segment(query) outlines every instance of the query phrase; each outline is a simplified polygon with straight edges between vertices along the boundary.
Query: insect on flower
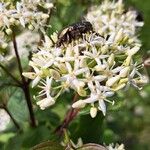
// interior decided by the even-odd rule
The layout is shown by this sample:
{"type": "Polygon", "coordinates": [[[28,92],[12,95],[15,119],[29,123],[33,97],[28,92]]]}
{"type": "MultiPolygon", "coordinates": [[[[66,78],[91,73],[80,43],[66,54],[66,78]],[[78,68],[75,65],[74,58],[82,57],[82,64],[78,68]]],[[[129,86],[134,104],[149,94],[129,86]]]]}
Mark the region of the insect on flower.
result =
{"type": "Polygon", "coordinates": [[[143,22],[144,20],[143,15],[141,11],[134,7],[130,6],[128,10],[131,11],[135,11],[136,13],[136,20],[139,22],[143,22]]]}
{"type": "Polygon", "coordinates": [[[56,42],[56,46],[59,47],[63,44],[66,43],[71,43],[73,39],[74,40],[81,38],[82,38],[82,37],[84,33],[93,32],[93,28],[91,23],[87,21],[80,21],[82,22],[78,22],[71,25],[61,31],[58,35],[58,41],[56,42]]]}

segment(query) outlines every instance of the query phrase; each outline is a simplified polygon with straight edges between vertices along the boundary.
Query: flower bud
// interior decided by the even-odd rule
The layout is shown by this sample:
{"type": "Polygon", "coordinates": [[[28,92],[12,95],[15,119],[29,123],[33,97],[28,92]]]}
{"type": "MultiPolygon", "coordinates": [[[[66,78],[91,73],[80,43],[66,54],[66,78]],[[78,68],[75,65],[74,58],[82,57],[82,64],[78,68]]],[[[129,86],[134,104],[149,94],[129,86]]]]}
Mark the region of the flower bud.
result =
{"type": "Polygon", "coordinates": [[[68,73],[67,72],[66,66],[62,63],[58,66],[62,74],[68,73]]]}
{"type": "Polygon", "coordinates": [[[78,102],[73,103],[72,107],[75,108],[84,108],[86,104],[83,100],[81,100],[77,101],[78,102]]]}
{"type": "Polygon", "coordinates": [[[30,24],[29,26],[28,24],[28,29],[32,31],[33,29],[34,31],[34,26],[30,24]]]}
{"type": "Polygon", "coordinates": [[[17,20],[15,20],[15,25],[20,25],[20,22],[17,20]]]}
{"type": "Polygon", "coordinates": [[[102,54],[105,54],[108,50],[108,45],[104,45],[101,49],[102,54]]]}
{"type": "Polygon", "coordinates": [[[119,77],[126,77],[127,76],[129,71],[129,67],[126,67],[121,70],[119,75],[121,76],[119,77]]]}
{"type": "Polygon", "coordinates": [[[122,78],[124,79],[120,79],[119,84],[126,83],[128,82],[128,78],[122,78]]]}
{"type": "Polygon", "coordinates": [[[53,4],[51,3],[45,3],[44,8],[49,9],[53,7],[53,4]]]}
{"type": "Polygon", "coordinates": [[[57,80],[60,79],[60,75],[59,72],[53,69],[50,69],[50,73],[53,78],[57,80]]]}
{"type": "Polygon", "coordinates": [[[131,56],[128,56],[124,62],[123,65],[125,66],[129,66],[132,58],[131,56]]]}
{"type": "Polygon", "coordinates": [[[12,33],[12,31],[9,27],[7,30],[6,28],[6,33],[9,35],[13,34],[12,33]]]}
{"type": "Polygon", "coordinates": [[[90,112],[91,117],[94,118],[96,117],[97,113],[97,108],[95,107],[91,107],[90,112]]]}
{"type": "Polygon", "coordinates": [[[119,84],[111,89],[114,91],[117,91],[125,87],[127,85],[124,83],[120,84],[119,84]]]}
{"type": "Polygon", "coordinates": [[[0,46],[4,49],[6,49],[8,45],[7,43],[4,43],[0,46]]]}
{"type": "Polygon", "coordinates": [[[128,56],[131,56],[135,54],[139,51],[140,47],[141,46],[137,46],[133,47],[133,48],[128,50],[127,53],[128,56]]]}
{"type": "Polygon", "coordinates": [[[42,14],[42,16],[40,16],[44,19],[46,19],[50,16],[47,14],[42,14]]]}
{"type": "Polygon", "coordinates": [[[42,110],[43,110],[48,107],[53,105],[54,103],[55,105],[55,101],[52,97],[48,97],[42,100],[37,102],[37,106],[38,104],[42,110]]]}
{"type": "Polygon", "coordinates": [[[14,24],[16,20],[14,18],[10,18],[9,21],[11,24],[14,24]]]}
{"type": "Polygon", "coordinates": [[[112,53],[108,59],[108,61],[109,67],[110,67],[114,65],[114,54],[112,53]]]}
{"type": "Polygon", "coordinates": [[[85,97],[87,95],[86,91],[82,88],[81,87],[77,89],[78,94],[83,97],[85,97]]]}
{"type": "Polygon", "coordinates": [[[115,38],[115,42],[120,42],[122,39],[123,32],[123,28],[121,28],[118,32],[115,38]]]}
{"type": "Polygon", "coordinates": [[[120,80],[120,76],[118,75],[119,76],[111,77],[111,78],[107,80],[106,85],[110,87],[114,85],[114,84],[120,80]]]}
{"type": "Polygon", "coordinates": [[[22,75],[30,79],[35,79],[36,75],[34,72],[23,72],[22,75]]]}

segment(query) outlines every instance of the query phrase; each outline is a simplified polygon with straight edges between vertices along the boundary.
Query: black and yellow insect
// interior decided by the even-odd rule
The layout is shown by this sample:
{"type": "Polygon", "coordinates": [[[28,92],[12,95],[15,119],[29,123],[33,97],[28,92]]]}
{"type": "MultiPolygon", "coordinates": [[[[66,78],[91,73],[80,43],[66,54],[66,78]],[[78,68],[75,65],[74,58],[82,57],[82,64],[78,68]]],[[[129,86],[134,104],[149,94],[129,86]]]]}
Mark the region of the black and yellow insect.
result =
{"type": "Polygon", "coordinates": [[[83,22],[78,22],[71,25],[61,31],[58,35],[58,41],[56,42],[56,46],[59,47],[64,44],[67,43],[67,44],[72,42],[72,40],[76,40],[80,38],[82,38],[84,33],[93,32],[93,28],[91,23],[87,21],[81,21],[83,22]]]}

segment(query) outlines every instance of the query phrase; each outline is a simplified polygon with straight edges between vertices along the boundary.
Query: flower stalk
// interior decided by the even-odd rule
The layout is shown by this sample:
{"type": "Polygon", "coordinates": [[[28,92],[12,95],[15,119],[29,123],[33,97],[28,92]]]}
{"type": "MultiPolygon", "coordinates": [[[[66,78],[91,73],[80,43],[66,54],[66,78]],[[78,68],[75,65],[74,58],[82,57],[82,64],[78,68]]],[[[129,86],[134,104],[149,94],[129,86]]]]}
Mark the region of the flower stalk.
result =
{"type": "MultiPolygon", "coordinates": [[[[61,125],[56,128],[55,133],[56,133],[61,137],[63,135],[64,131],[64,129],[66,129],[72,121],[77,115],[79,111],[79,109],[75,109],[72,107],[71,107],[66,114],[66,115],[61,125]]],[[[74,95],[73,102],[74,104],[75,100],[76,102],[79,96],[77,93],[74,95]]]]}

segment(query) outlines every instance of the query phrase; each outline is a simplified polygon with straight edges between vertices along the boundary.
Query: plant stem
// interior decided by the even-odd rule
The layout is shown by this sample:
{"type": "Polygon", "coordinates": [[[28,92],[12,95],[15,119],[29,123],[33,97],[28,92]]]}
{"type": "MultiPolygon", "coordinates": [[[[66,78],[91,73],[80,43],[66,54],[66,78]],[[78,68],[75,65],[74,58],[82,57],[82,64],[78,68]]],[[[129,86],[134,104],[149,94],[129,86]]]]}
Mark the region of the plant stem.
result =
{"type": "Polygon", "coordinates": [[[20,86],[21,86],[21,85],[20,81],[11,74],[1,63],[0,66],[12,79],[20,86]]]}
{"type": "Polygon", "coordinates": [[[10,112],[6,106],[2,107],[7,113],[10,117],[17,129],[20,130],[21,129],[19,125],[10,112]]]}
{"type": "MultiPolygon", "coordinates": [[[[60,136],[62,136],[64,132],[63,133],[64,129],[66,129],[74,118],[75,118],[79,111],[79,109],[75,109],[71,107],[67,113],[64,119],[64,120],[61,125],[56,128],[55,133],[56,133],[60,136]]],[[[74,104],[75,100],[76,102],[79,96],[77,93],[74,95],[73,102],[74,104]]]]}
{"type": "Polygon", "coordinates": [[[30,119],[31,122],[30,123],[32,127],[36,127],[36,124],[34,114],[32,105],[30,95],[29,86],[27,81],[26,81],[24,76],[22,75],[23,71],[22,67],[21,62],[18,51],[17,44],[15,36],[15,34],[13,31],[13,35],[12,42],[13,40],[14,49],[18,64],[18,67],[22,81],[22,88],[24,92],[25,96],[25,97],[29,111],[30,119]]]}

